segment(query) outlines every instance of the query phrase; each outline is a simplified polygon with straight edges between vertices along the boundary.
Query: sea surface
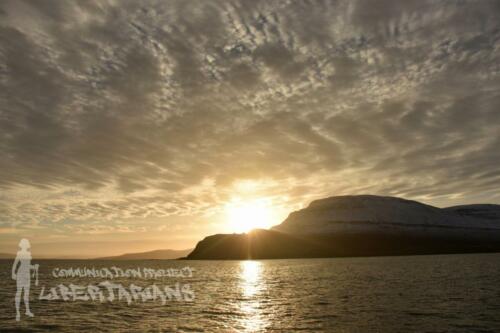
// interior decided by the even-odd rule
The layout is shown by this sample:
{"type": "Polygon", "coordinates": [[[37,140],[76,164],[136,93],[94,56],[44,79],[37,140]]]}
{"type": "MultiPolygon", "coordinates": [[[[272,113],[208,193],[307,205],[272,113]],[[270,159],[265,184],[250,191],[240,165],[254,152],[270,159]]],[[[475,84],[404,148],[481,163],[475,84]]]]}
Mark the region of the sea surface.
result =
{"type": "Polygon", "coordinates": [[[0,260],[0,332],[36,332],[40,331],[61,332],[271,332],[470,332],[500,332],[500,254],[471,254],[467,255],[446,255],[390,257],[240,261],[195,261],[173,260],[111,261],[71,260],[33,260],[31,264],[39,264],[39,284],[35,287],[35,278],[31,279],[30,306],[35,317],[25,317],[22,303],[21,320],[16,323],[14,302],[16,283],[11,277],[11,260],[0,260]],[[124,272],[124,276],[70,277],[65,276],[71,267],[74,271],[95,268],[94,272],[124,272]],[[126,277],[125,269],[132,269],[136,276],[126,277]],[[106,280],[112,287],[113,300],[106,286],[106,280]],[[90,299],[89,288],[94,290],[94,300],[90,299]]]}

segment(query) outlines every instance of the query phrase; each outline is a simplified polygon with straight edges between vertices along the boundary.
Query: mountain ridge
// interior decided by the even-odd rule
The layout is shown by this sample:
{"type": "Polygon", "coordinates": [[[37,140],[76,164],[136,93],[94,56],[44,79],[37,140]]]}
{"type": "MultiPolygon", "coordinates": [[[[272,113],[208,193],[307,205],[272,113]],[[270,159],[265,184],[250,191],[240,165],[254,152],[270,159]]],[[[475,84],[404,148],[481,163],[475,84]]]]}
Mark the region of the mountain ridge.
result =
{"type": "Polygon", "coordinates": [[[374,228],[379,224],[394,224],[402,226],[449,227],[471,229],[491,229],[500,230],[500,205],[466,205],[447,208],[440,208],[415,201],[396,197],[365,195],[357,196],[337,196],[313,201],[305,208],[291,213],[280,225],[273,227],[273,230],[292,233],[297,232],[306,233],[323,232],[333,232],[337,225],[334,223],[367,222],[374,228]],[[498,218],[490,219],[482,217],[479,213],[473,214],[469,211],[478,211],[479,207],[489,207],[489,211],[498,212],[498,218]],[[467,211],[467,207],[476,207],[476,210],[471,208],[467,211]]]}

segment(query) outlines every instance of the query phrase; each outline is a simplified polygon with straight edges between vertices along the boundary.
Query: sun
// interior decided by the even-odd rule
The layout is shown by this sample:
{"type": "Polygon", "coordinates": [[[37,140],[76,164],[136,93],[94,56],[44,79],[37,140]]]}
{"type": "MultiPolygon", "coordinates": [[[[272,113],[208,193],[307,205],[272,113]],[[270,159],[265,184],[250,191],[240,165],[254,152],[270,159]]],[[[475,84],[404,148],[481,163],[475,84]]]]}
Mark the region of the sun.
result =
{"type": "Polygon", "coordinates": [[[268,228],[275,224],[275,219],[273,209],[269,200],[262,199],[248,200],[234,199],[225,205],[225,210],[228,228],[233,232],[240,233],[247,232],[253,229],[260,228],[268,228]]]}

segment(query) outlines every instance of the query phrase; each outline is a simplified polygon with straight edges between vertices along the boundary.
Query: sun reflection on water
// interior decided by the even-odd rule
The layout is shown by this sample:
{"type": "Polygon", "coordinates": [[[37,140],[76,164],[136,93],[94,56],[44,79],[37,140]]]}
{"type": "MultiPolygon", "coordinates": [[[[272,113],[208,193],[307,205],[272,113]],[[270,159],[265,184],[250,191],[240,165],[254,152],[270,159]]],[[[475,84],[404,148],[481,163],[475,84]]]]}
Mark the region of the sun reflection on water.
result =
{"type": "Polygon", "coordinates": [[[243,290],[244,297],[250,297],[256,294],[258,289],[258,285],[260,278],[260,268],[261,263],[257,261],[241,261],[242,270],[241,275],[242,281],[241,285],[243,290]]]}
{"type": "Polygon", "coordinates": [[[262,278],[262,263],[257,261],[242,261],[240,265],[241,269],[240,282],[240,286],[242,290],[242,299],[239,305],[240,310],[243,315],[241,323],[245,331],[252,332],[258,331],[263,329],[269,324],[262,314],[261,300],[264,295],[262,294],[265,289],[265,282],[262,278]]]}

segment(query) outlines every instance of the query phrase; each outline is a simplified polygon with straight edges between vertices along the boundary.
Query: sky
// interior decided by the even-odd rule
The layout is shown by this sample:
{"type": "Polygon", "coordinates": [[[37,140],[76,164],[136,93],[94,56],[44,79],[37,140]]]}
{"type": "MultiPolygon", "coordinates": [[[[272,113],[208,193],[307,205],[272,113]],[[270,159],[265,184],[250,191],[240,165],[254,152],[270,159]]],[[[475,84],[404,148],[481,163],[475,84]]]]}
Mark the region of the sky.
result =
{"type": "Polygon", "coordinates": [[[225,207],[232,202],[266,201],[274,224],[280,223],[290,211],[306,206],[313,199],[346,194],[369,194],[398,196],[441,207],[469,203],[500,203],[500,1],[192,1],[1,1],[0,6],[0,252],[15,253],[20,237],[30,238],[34,255],[95,256],[167,248],[178,249],[191,248],[204,236],[229,231],[225,207]]]}

